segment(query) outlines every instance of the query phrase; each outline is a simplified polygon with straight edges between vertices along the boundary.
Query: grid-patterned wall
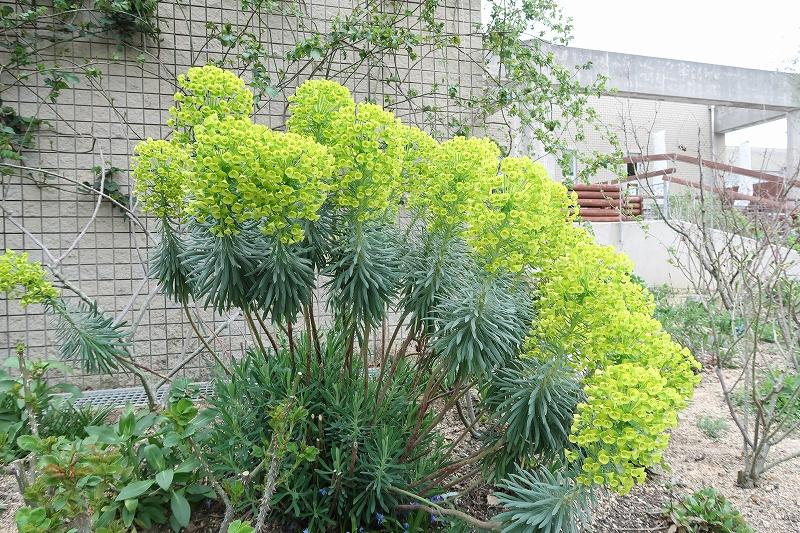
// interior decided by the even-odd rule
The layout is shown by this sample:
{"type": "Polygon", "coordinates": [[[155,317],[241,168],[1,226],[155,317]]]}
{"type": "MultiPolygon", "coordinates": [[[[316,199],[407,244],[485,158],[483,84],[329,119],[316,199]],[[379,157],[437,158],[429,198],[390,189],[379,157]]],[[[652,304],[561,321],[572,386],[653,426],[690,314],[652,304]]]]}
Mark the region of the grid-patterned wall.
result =
{"type": "MultiPolygon", "coordinates": [[[[687,155],[711,159],[712,146],[709,107],[704,105],[604,96],[594,99],[591,103],[598,113],[600,121],[612,133],[616,135],[626,155],[646,155],[654,153],[650,138],[651,134],[662,130],[666,132],[666,151],[677,153],[685,151],[687,155]]],[[[586,141],[575,146],[577,150],[587,152],[597,151],[607,153],[611,151],[612,147],[603,131],[587,130],[586,141]]],[[[690,166],[681,166],[681,176],[690,179],[698,179],[698,169],[690,166]]],[[[555,177],[562,177],[562,171],[553,159],[549,158],[546,165],[555,177]]],[[[593,181],[605,181],[614,177],[610,173],[597,175],[593,181]]]]}
{"type": "MultiPolygon", "coordinates": [[[[93,166],[119,167],[113,176],[125,194],[131,189],[128,177],[129,157],[139,139],[164,137],[168,132],[165,125],[177,75],[191,66],[221,60],[247,79],[249,74],[209,36],[208,24],[231,24],[234,32],[249,31],[276,59],[275,69],[295,67],[280,64],[280,57],[313,30],[326,31],[334,17],[350,12],[354,6],[347,0],[313,0],[308,3],[286,2],[282,13],[254,16],[241,10],[236,0],[192,0],[184,2],[161,1],[158,10],[161,42],[149,45],[144,53],[125,51],[122,58],[115,41],[96,36],[59,47],[52,60],[64,66],[90,59],[103,76],[84,80],[63,92],[54,104],[48,101],[45,79],[38,74],[21,83],[3,72],[1,101],[23,115],[35,115],[48,121],[35,135],[36,148],[27,151],[22,165],[42,169],[52,174],[22,170],[2,178],[0,224],[3,248],[29,251],[32,258],[58,264],[65,279],[78,287],[110,315],[136,325],[133,349],[136,361],[163,372],[199,345],[178,307],[158,293],[155,283],[146,279],[145,266],[153,240],[147,233],[155,227],[146,219],[141,227],[107,202],[97,203],[97,196],[81,190],[80,183],[96,181],[93,166]],[[305,29],[300,28],[290,9],[306,10],[305,29]]],[[[437,9],[448,33],[462,35],[459,50],[439,50],[423,47],[416,62],[401,58],[395,66],[401,82],[398,86],[378,83],[393,73],[368,61],[338,79],[351,87],[358,102],[370,97],[380,103],[385,95],[397,102],[401,93],[412,87],[425,96],[395,110],[405,121],[426,124],[422,106],[445,106],[447,86],[460,85],[463,97],[481,83],[479,38],[469,36],[480,19],[480,0],[445,0],[437,9]]],[[[25,310],[4,298],[0,300],[0,354],[9,353],[17,342],[24,341],[33,356],[55,357],[54,339],[37,305],[25,310]]],[[[260,103],[255,121],[280,129],[286,119],[286,92],[260,103]]],[[[237,356],[246,340],[246,327],[236,319],[217,343],[228,356],[237,356]]],[[[88,387],[120,386],[134,381],[130,374],[111,376],[80,376],[80,383],[88,387]]],[[[187,370],[189,376],[206,375],[209,362],[200,357],[187,370]]],[[[386,2],[386,9],[419,9],[419,2],[386,2]]],[[[208,328],[227,318],[206,316],[208,328]]],[[[299,73],[296,82],[304,81],[313,69],[299,73]]]]}

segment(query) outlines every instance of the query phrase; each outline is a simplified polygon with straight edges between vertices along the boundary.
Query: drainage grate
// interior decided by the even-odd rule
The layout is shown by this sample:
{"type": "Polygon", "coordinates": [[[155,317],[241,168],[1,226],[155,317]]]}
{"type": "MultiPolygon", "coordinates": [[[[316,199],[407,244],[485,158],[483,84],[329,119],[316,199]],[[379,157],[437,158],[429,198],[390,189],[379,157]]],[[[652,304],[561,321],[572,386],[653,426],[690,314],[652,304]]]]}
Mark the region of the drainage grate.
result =
{"type": "MultiPolygon", "coordinates": [[[[146,393],[142,387],[129,387],[122,388],[91,390],[85,391],[73,402],[76,407],[87,404],[98,406],[121,407],[129,404],[135,407],[142,407],[148,404],[146,393]]],[[[213,391],[213,386],[211,382],[198,382],[190,384],[190,389],[194,391],[193,397],[196,399],[205,397],[213,391]]],[[[164,385],[156,392],[156,401],[163,402],[169,392],[170,388],[168,385],[164,385]]],[[[69,397],[68,393],[61,396],[69,397]]]]}

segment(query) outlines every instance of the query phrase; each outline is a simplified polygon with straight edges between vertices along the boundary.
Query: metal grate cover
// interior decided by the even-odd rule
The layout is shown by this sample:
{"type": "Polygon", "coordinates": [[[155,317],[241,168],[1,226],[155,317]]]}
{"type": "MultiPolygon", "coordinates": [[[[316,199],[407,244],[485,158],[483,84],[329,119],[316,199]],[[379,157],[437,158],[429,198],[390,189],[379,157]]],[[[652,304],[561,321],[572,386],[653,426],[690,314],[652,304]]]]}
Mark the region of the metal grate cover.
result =
{"type": "MultiPolygon", "coordinates": [[[[135,407],[147,406],[147,396],[143,387],[127,387],[123,388],[89,390],[85,391],[73,401],[76,407],[87,404],[98,406],[121,407],[129,404],[135,407]]],[[[195,399],[207,397],[213,390],[213,384],[209,382],[196,382],[190,384],[195,399]]],[[[156,393],[156,399],[159,403],[164,401],[170,390],[169,385],[163,385],[156,393]]],[[[70,397],[69,393],[61,396],[70,397]]]]}

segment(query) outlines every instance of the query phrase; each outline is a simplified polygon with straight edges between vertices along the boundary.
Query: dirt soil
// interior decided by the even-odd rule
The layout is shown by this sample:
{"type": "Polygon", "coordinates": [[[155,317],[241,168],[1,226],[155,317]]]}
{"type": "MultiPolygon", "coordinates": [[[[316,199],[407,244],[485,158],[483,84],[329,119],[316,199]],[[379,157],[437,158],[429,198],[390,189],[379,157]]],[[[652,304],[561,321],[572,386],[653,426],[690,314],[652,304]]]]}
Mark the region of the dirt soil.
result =
{"type": "MultiPolygon", "coordinates": [[[[665,458],[670,470],[656,473],[646,485],[637,488],[625,497],[611,496],[601,498],[595,516],[595,533],[607,533],[629,531],[667,531],[659,512],[669,500],[706,487],[713,487],[733,503],[753,529],[759,533],[800,533],[800,459],[784,463],[767,472],[756,489],[743,489],[735,486],[736,474],[741,464],[741,435],[729,417],[716,375],[705,372],[691,403],[679,416],[679,425],[673,432],[665,458]],[[707,437],[696,425],[701,416],[723,417],[728,421],[727,430],[716,440],[707,437]]],[[[800,439],[787,440],[770,452],[772,460],[800,450],[800,439]]],[[[739,374],[736,370],[724,371],[729,383],[739,374]]]]}

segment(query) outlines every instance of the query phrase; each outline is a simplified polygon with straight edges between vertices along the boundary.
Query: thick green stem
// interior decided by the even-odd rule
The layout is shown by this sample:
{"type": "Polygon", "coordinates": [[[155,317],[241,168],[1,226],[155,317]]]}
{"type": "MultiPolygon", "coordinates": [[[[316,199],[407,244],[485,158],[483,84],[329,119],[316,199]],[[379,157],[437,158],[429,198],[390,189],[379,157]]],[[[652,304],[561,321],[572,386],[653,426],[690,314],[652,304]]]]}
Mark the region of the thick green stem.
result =
{"type": "Polygon", "coordinates": [[[266,358],[267,352],[257,328],[255,323],[249,310],[245,308],[243,311],[247,322],[251,332],[251,335],[255,340],[263,356],[266,358]]]}
{"type": "Polygon", "coordinates": [[[190,324],[195,333],[214,359],[217,364],[222,368],[226,375],[230,376],[231,374],[230,370],[225,366],[214,349],[209,345],[204,336],[192,318],[191,313],[186,302],[183,302],[182,306],[190,324]]]}
{"type": "Polygon", "coordinates": [[[268,339],[272,347],[276,354],[279,352],[278,345],[274,337],[269,330],[266,325],[264,320],[258,312],[254,310],[253,314],[255,314],[257,320],[268,339]]]}

